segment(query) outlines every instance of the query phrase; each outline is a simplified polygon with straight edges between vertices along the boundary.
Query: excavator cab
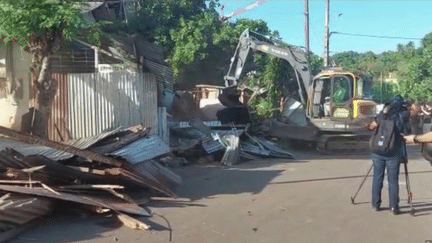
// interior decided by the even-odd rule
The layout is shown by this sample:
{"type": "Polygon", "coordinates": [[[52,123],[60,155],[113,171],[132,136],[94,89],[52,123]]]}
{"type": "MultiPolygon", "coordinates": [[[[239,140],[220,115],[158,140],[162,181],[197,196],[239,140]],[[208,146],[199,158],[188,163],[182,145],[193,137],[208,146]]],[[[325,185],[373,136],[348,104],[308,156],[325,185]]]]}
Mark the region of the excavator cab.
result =
{"type": "Polygon", "coordinates": [[[309,116],[312,118],[326,118],[331,120],[340,119],[348,119],[352,115],[351,108],[351,104],[354,92],[354,77],[349,74],[331,74],[329,75],[317,76],[312,83],[311,103],[309,111],[309,116]]]}
{"type": "Polygon", "coordinates": [[[375,116],[375,104],[373,101],[365,100],[363,97],[363,83],[361,77],[339,67],[337,68],[329,68],[324,70],[314,77],[312,82],[309,98],[308,116],[314,119],[325,119],[335,121],[350,121],[360,117],[371,116],[375,116]]]}

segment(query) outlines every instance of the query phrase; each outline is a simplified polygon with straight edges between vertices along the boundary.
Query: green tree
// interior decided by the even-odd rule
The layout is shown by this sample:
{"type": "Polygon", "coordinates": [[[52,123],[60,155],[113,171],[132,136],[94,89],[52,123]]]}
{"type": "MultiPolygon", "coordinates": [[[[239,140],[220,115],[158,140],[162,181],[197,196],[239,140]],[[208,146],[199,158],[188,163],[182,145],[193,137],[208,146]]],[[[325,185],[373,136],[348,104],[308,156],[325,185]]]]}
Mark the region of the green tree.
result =
{"type": "Polygon", "coordinates": [[[375,82],[373,83],[372,94],[372,99],[377,102],[380,103],[384,103],[390,101],[394,97],[399,94],[399,92],[398,85],[394,83],[388,82],[375,82]]]}
{"type": "Polygon", "coordinates": [[[360,54],[356,52],[352,51],[348,51],[346,52],[338,53],[333,55],[331,59],[335,60],[338,66],[341,66],[347,69],[348,70],[356,70],[357,68],[356,64],[360,57],[360,54]]]}
{"type": "Polygon", "coordinates": [[[18,43],[33,55],[32,64],[30,70],[39,93],[38,98],[38,108],[43,114],[42,124],[35,124],[40,127],[38,135],[45,136],[46,130],[46,122],[50,112],[50,105],[54,97],[56,91],[55,86],[51,81],[49,68],[50,58],[57,50],[61,41],[67,39],[74,37],[79,27],[84,26],[78,9],[74,3],[69,1],[43,0],[2,0],[0,3],[0,38],[6,43],[11,41],[18,43]]]}
{"type": "Polygon", "coordinates": [[[201,76],[193,74],[204,70],[208,71],[209,69],[206,65],[208,56],[213,54],[215,47],[213,44],[213,36],[218,30],[221,24],[218,20],[218,14],[215,8],[219,5],[218,0],[145,0],[138,0],[134,15],[130,20],[128,24],[124,24],[118,31],[124,31],[130,34],[138,33],[150,42],[154,42],[163,46],[167,49],[167,56],[171,66],[177,79],[187,79],[193,83],[194,76],[201,76]]]}
{"type": "Polygon", "coordinates": [[[174,48],[175,40],[171,39],[171,35],[170,32],[178,27],[182,21],[195,19],[204,12],[209,13],[216,17],[218,14],[215,9],[218,4],[218,0],[207,1],[203,0],[138,0],[133,15],[128,24],[123,24],[118,31],[125,31],[130,34],[139,33],[148,40],[163,45],[170,50],[174,48]],[[210,2],[207,6],[206,2],[210,2]]]}
{"type": "Polygon", "coordinates": [[[181,67],[191,64],[197,60],[201,61],[208,56],[208,52],[206,48],[211,45],[213,34],[217,31],[214,23],[218,20],[214,16],[208,13],[202,13],[188,20],[183,18],[180,19],[178,27],[170,30],[171,39],[174,41],[174,47],[171,53],[170,60],[174,70],[174,74],[178,76],[181,67]]]}
{"type": "Polygon", "coordinates": [[[400,75],[399,86],[401,93],[405,96],[417,101],[422,102],[432,101],[432,92],[431,88],[432,82],[432,33],[429,33],[422,39],[421,46],[418,50],[414,51],[415,55],[406,60],[406,64],[404,69],[400,71],[400,75]]]}
{"type": "Polygon", "coordinates": [[[313,76],[319,73],[324,67],[324,58],[320,57],[319,56],[314,54],[315,53],[310,53],[308,58],[309,62],[310,69],[311,71],[311,75],[313,76]]]}

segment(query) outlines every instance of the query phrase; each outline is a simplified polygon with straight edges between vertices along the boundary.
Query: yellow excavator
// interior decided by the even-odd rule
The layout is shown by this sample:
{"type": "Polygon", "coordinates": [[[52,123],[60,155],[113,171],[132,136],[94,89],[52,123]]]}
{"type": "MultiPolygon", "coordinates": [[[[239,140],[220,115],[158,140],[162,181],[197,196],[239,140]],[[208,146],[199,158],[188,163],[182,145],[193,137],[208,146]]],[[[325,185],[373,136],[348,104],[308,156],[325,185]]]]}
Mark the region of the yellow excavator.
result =
{"type": "Polygon", "coordinates": [[[360,74],[347,71],[340,67],[326,68],[312,78],[306,53],[302,49],[285,45],[281,45],[279,41],[266,37],[248,30],[245,30],[240,37],[239,42],[229,68],[228,73],[225,77],[225,81],[227,93],[237,87],[243,74],[243,69],[250,50],[262,52],[288,61],[293,68],[297,81],[290,84],[293,88],[294,92],[286,97],[285,103],[280,117],[272,120],[268,131],[270,136],[314,142],[319,150],[350,150],[367,149],[370,135],[363,127],[366,122],[374,118],[376,114],[376,103],[363,98],[363,81],[360,74]]]}

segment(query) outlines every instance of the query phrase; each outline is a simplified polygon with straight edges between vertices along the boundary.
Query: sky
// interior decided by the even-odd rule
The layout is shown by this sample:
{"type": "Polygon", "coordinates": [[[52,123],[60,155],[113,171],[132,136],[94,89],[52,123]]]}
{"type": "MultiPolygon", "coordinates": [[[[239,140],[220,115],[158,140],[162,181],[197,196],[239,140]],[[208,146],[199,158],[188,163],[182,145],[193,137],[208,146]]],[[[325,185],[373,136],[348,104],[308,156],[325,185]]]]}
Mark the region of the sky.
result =
{"type": "MultiPolygon", "coordinates": [[[[330,35],[330,55],[340,52],[349,51],[355,51],[361,53],[371,51],[377,54],[387,51],[396,50],[398,44],[407,44],[410,40],[415,43],[416,48],[420,46],[420,41],[424,36],[432,31],[432,0],[414,1],[407,1],[401,0],[397,1],[345,0],[330,0],[329,27],[329,32],[404,38],[414,38],[408,39],[374,38],[370,37],[345,35],[334,33],[330,35]]],[[[240,18],[261,19],[267,22],[270,29],[278,31],[284,42],[294,45],[305,46],[304,29],[304,0],[269,0],[260,5],[233,18],[240,18]]],[[[323,56],[324,42],[325,0],[309,0],[309,9],[310,23],[309,28],[310,50],[319,56],[323,56]]],[[[256,2],[256,0],[220,0],[220,4],[225,4],[224,15],[227,15],[235,10],[256,2]]]]}

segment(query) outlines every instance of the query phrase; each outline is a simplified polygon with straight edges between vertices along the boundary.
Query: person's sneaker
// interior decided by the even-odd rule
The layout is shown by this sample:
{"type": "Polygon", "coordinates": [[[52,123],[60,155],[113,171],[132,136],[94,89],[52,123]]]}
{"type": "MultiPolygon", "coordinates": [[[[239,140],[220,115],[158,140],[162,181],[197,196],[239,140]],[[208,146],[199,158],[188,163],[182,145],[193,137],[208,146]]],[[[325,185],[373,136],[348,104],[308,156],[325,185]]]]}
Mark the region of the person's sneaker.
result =
{"type": "Polygon", "coordinates": [[[376,206],[372,206],[372,210],[377,212],[381,210],[381,208],[379,206],[375,207],[376,206]]]}
{"type": "Polygon", "coordinates": [[[399,207],[394,207],[393,209],[392,207],[390,211],[394,214],[392,215],[397,215],[401,212],[400,211],[399,207]]]}

